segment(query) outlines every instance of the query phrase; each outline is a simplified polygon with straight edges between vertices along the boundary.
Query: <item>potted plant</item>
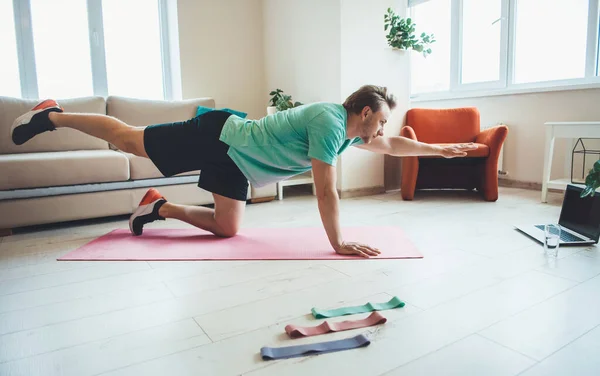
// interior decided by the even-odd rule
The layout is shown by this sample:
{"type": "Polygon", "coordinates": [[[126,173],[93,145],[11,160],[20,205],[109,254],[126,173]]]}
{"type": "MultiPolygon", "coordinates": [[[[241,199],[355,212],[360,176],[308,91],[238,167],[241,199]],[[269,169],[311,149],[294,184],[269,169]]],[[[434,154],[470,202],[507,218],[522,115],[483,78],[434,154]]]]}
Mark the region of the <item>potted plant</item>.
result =
{"type": "Polygon", "coordinates": [[[589,195],[594,196],[596,189],[600,188],[600,160],[595,162],[593,168],[589,172],[586,178],[585,183],[586,187],[580,196],[583,198],[589,195]]]}
{"type": "Polygon", "coordinates": [[[418,38],[415,33],[416,25],[410,17],[405,19],[398,16],[391,8],[387,8],[387,12],[384,16],[384,30],[388,32],[386,38],[389,46],[395,49],[404,50],[412,49],[418,52],[423,53],[424,57],[432,53],[430,45],[435,42],[434,35],[432,34],[421,33],[418,38]]]}
{"type": "Polygon", "coordinates": [[[271,97],[269,105],[267,108],[267,113],[272,114],[278,111],[284,111],[288,109],[300,106],[303,103],[299,102],[293,102],[291,95],[286,95],[281,89],[277,89],[270,92],[271,97]]]}

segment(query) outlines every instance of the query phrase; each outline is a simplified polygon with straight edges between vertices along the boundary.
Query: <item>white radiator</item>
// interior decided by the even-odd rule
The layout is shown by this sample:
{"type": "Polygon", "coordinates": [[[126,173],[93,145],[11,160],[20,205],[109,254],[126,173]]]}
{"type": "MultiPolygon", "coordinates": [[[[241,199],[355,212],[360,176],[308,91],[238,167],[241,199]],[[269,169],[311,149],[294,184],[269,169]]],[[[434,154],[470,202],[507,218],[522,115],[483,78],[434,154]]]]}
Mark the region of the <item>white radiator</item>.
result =
{"type": "MultiPolygon", "coordinates": [[[[500,151],[498,162],[498,172],[499,176],[504,176],[508,174],[508,173],[504,168],[504,151],[506,140],[500,151]]],[[[502,123],[497,124],[485,126],[481,126],[482,131],[486,129],[492,128],[499,125],[507,125],[502,123]]]]}

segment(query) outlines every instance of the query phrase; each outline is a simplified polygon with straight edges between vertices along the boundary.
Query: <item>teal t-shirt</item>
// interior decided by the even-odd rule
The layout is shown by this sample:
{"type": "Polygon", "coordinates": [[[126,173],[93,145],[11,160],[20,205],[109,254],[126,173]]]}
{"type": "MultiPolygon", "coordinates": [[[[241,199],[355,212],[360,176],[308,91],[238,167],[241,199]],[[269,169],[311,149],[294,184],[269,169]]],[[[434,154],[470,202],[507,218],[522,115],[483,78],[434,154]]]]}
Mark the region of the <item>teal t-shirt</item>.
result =
{"type": "Polygon", "coordinates": [[[348,139],[346,134],[347,112],[341,104],[325,103],[313,103],[276,113],[257,120],[243,119],[234,115],[230,116],[224,126],[219,139],[230,146],[228,154],[253,186],[260,187],[309,171],[312,167],[310,159],[314,158],[335,166],[338,157],[348,146],[363,143],[360,138],[348,139]]]}

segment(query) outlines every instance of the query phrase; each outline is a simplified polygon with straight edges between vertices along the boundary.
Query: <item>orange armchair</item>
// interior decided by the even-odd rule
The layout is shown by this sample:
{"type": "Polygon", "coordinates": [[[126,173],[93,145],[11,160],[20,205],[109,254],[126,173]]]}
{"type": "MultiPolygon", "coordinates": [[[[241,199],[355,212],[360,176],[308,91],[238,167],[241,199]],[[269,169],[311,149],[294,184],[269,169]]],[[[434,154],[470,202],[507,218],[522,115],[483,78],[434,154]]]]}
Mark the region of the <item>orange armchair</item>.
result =
{"type": "Polygon", "coordinates": [[[487,129],[482,132],[480,128],[480,114],[476,108],[437,109],[424,109],[416,108],[407,111],[406,124],[401,130],[401,136],[431,144],[445,144],[474,142],[477,146],[477,150],[469,151],[466,157],[449,159],[435,156],[419,157],[402,157],[402,172],[401,195],[404,200],[412,200],[417,189],[476,189],[481,192],[486,201],[496,201],[498,197],[498,162],[499,154],[508,132],[508,128],[502,125],[487,129]]]}

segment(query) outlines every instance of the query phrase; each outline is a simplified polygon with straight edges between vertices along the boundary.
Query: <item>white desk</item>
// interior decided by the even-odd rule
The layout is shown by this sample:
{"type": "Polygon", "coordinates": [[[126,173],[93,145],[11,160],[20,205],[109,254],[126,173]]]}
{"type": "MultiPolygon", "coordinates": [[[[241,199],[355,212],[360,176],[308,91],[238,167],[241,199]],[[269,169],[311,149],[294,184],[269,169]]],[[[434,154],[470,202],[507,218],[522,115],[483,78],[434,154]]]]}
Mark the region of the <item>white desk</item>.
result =
{"type": "MultiPolygon", "coordinates": [[[[560,189],[564,190],[570,182],[570,176],[560,179],[550,181],[555,139],[560,138],[578,139],[579,138],[600,138],[600,122],[546,122],[546,136],[545,151],[541,202],[547,202],[547,195],[548,189],[560,189]]],[[[567,150],[567,159],[572,158],[571,154],[572,150],[567,150]]]]}

